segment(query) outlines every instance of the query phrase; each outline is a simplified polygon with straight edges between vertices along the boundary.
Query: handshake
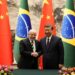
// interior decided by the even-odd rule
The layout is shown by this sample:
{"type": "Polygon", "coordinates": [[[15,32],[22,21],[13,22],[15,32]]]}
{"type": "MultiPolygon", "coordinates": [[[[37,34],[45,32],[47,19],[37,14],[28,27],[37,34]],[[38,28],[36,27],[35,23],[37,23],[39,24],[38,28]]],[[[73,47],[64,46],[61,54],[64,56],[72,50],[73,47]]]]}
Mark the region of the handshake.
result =
{"type": "Polygon", "coordinates": [[[38,53],[37,52],[33,52],[32,51],[31,56],[36,57],[38,56],[38,53]]]}

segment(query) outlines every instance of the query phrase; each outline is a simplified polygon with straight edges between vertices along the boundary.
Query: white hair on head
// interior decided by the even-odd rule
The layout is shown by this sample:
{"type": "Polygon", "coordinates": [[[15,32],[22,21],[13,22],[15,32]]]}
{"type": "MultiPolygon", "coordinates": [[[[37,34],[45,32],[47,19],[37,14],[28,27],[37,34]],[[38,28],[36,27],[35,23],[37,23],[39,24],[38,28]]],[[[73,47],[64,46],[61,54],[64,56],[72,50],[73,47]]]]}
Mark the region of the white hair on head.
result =
{"type": "Polygon", "coordinates": [[[34,29],[30,29],[28,33],[28,34],[32,32],[36,34],[36,30],[34,29]]]}

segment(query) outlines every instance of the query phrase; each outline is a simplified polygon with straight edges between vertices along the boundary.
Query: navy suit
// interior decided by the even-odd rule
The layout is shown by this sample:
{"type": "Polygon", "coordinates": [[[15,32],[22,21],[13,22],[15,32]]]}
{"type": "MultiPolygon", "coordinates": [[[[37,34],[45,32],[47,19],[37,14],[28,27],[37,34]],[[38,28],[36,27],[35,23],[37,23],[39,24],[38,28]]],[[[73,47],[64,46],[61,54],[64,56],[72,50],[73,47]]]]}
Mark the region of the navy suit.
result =
{"type": "Polygon", "coordinates": [[[46,43],[46,37],[40,40],[40,41],[42,45],[43,51],[43,65],[44,63],[43,67],[44,65],[44,69],[58,69],[58,65],[60,64],[64,64],[64,51],[63,44],[60,38],[55,36],[52,36],[49,44],[47,48],[46,43]]]}
{"type": "Polygon", "coordinates": [[[21,55],[20,59],[18,63],[18,67],[22,69],[37,69],[38,67],[38,58],[41,54],[42,53],[42,49],[40,48],[42,48],[40,42],[39,42],[36,40],[35,40],[36,52],[38,52],[39,56],[37,57],[35,57],[31,56],[31,54],[33,51],[32,46],[28,38],[26,39],[21,41],[20,44],[20,55],[21,55]]]}

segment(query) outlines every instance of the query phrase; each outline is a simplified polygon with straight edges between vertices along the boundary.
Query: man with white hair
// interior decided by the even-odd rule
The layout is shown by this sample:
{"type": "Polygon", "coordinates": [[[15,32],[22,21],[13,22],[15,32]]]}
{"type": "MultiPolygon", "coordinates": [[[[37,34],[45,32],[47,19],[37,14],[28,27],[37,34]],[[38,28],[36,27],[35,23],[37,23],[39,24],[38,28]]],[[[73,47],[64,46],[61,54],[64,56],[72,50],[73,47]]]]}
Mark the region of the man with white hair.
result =
{"type": "Polygon", "coordinates": [[[18,67],[21,69],[38,69],[38,58],[41,54],[42,52],[42,48],[40,42],[36,40],[36,31],[32,29],[28,32],[28,38],[26,38],[26,39],[21,41],[20,44],[20,52],[21,56],[19,62],[18,63],[18,67]]]}

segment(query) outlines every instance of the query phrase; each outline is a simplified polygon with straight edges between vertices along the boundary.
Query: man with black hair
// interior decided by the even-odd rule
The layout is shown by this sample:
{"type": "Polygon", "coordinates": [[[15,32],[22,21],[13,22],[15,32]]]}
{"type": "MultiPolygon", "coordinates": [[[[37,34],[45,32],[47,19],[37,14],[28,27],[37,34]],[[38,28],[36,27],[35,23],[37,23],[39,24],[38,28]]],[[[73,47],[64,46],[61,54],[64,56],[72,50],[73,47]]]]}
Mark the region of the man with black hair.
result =
{"type": "Polygon", "coordinates": [[[64,64],[64,51],[63,44],[61,38],[58,37],[53,35],[52,34],[53,27],[51,25],[47,24],[47,26],[46,24],[44,28],[45,32],[45,37],[42,39],[40,41],[42,45],[43,51],[43,65],[44,69],[57,69],[61,68],[64,64]]]}

